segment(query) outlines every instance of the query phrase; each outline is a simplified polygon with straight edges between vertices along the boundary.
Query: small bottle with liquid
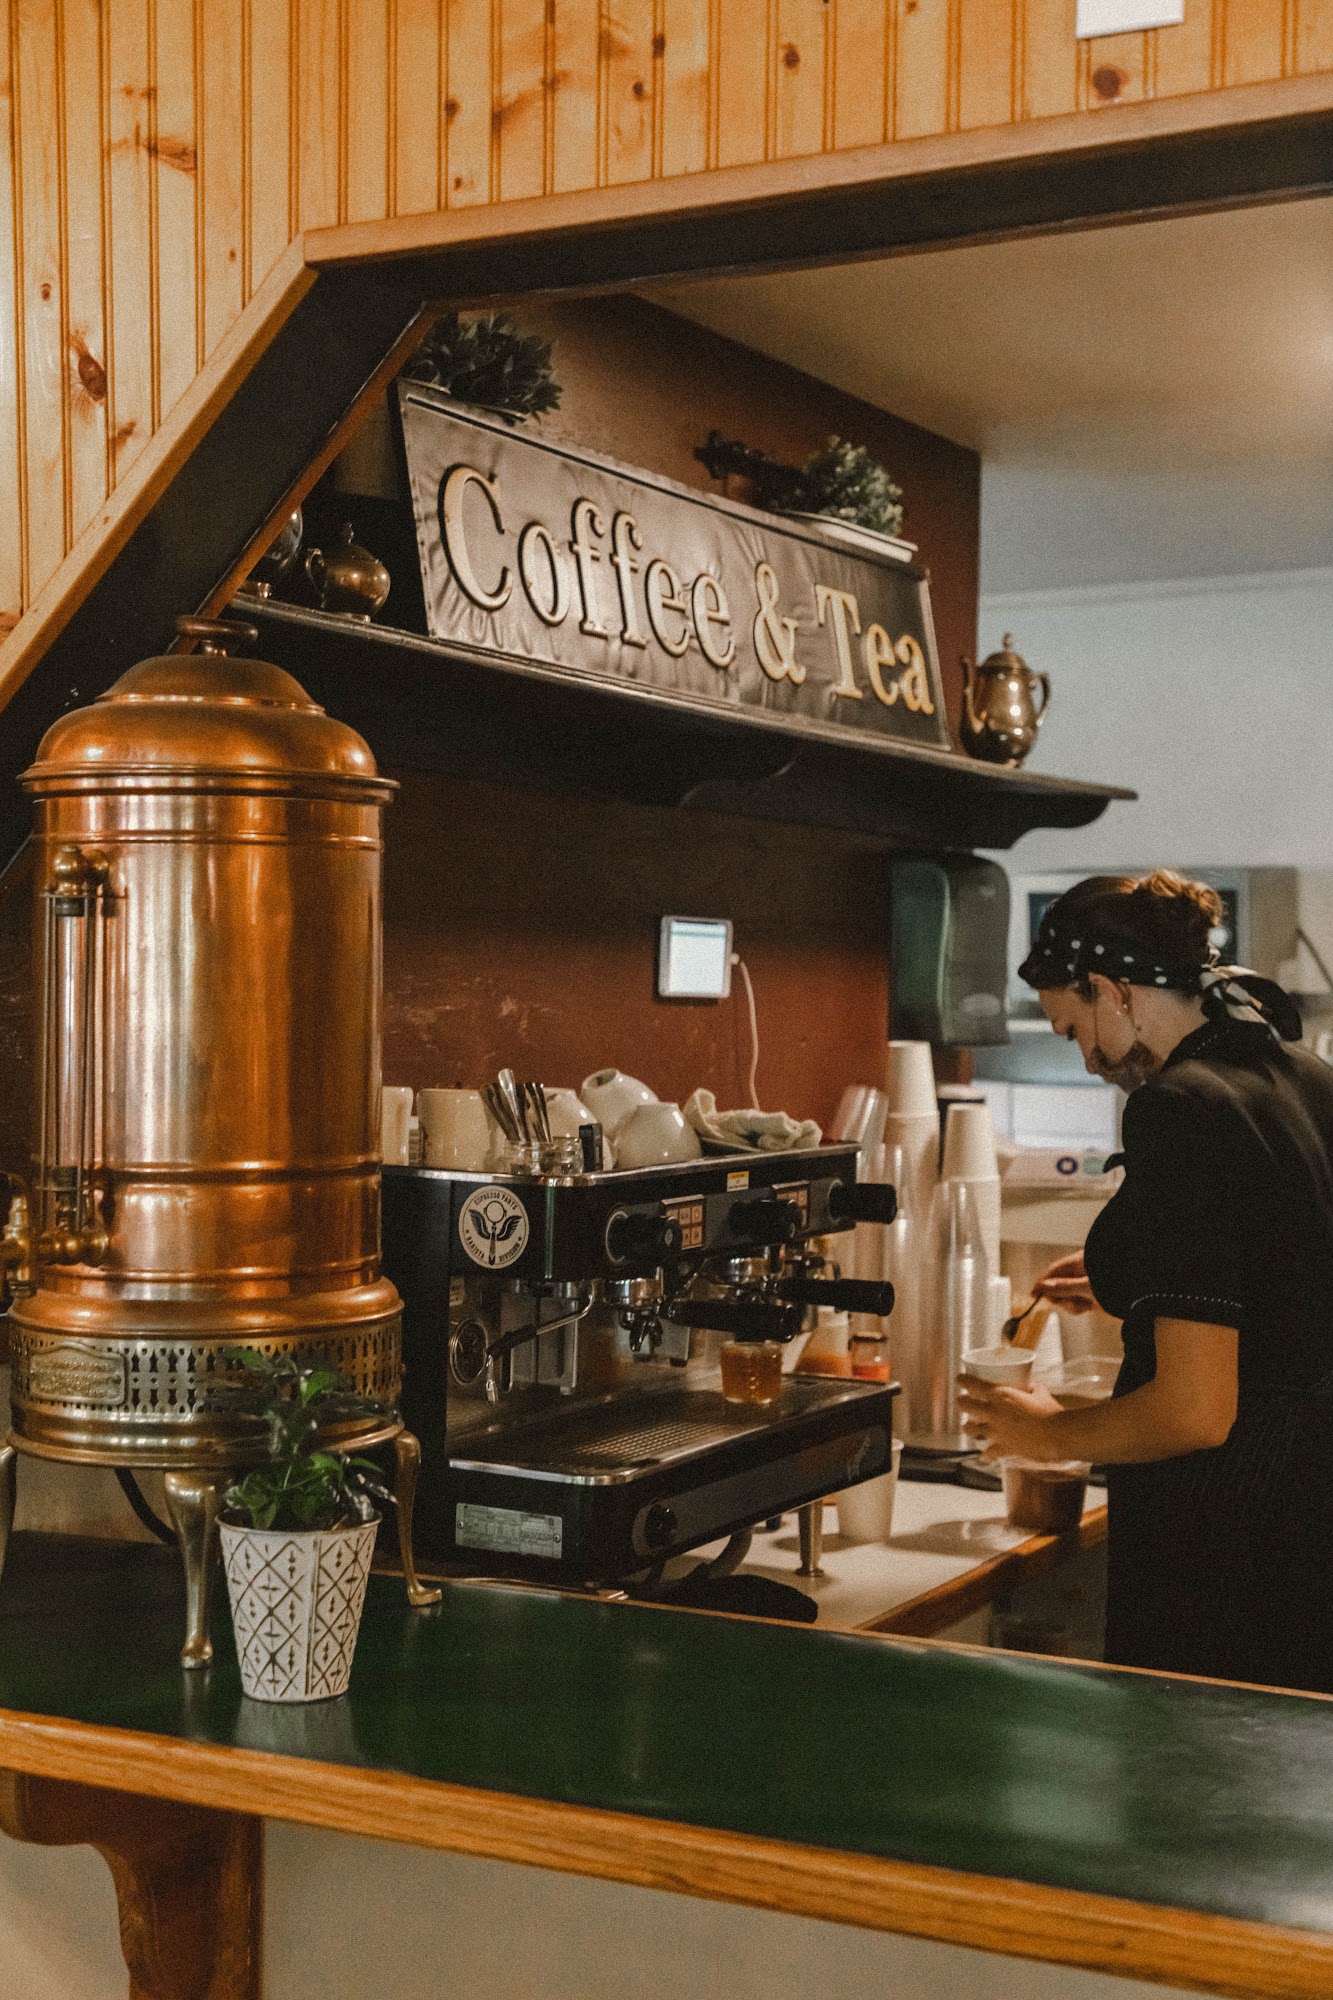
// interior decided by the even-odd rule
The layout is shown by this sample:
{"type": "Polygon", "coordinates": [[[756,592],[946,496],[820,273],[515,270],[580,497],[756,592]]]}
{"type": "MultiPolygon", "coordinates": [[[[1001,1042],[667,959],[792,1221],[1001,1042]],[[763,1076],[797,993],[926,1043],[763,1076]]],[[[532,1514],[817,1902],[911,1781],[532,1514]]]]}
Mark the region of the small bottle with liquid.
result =
{"type": "Polygon", "coordinates": [[[784,1344],[776,1341],[725,1340],[719,1348],[723,1396],[730,1402],[766,1405],[776,1402],[781,1394],[784,1344]]]}
{"type": "Polygon", "coordinates": [[[851,1334],[848,1347],[849,1371],[853,1379],[887,1383],[892,1379],[888,1336],[881,1331],[856,1330],[851,1334]]]}

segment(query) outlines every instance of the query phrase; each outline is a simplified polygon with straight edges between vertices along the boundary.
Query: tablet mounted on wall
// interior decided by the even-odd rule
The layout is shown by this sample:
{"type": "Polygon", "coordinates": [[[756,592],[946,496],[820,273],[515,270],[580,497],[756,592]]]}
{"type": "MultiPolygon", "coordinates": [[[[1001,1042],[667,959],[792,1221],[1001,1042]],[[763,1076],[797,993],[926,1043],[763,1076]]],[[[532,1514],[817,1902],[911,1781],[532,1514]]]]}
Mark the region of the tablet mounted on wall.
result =
{"type": "Polygon", "coordinates": [[[730,994],[732,954],[732,926],[729,920],[663,916],[660,927],[657,986],[658,998],[703,999],[721,1000],[730,994]]]}

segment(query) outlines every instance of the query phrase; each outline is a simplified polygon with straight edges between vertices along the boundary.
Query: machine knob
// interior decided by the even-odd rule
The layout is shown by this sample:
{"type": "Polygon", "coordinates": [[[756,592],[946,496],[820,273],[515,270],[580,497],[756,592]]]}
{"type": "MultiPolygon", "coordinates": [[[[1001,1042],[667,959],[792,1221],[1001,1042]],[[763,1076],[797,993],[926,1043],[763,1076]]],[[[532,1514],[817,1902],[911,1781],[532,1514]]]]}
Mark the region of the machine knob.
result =
{"type": "Polygon", "coordinates": [[[644,1544],[650,1551],[661,1552],[671,1547],[678,1528],[678,1521],[673,1509],[665,1502],[659,1501],[651,1504],[645,1514],[642,1526],[642,1536],[644,1544]]]}
{"type": "Polygon", "coordinates": [[[892,1223],[897,1213],[896,1187],[887,1183],[834,1181],[828,1189],[829,1214],[836,1223],[892,1223]]]}
{"type": "Polygon", "coordinates": [[[610,1217],[605,1234],[605,1244],[608,1257],[616,1266],[628,1265],[645,1274],[653,1273],[665,1262],[677,1256],[681,1248],[681,1231],[679,1223],[673,1218],[660,1213],[632,1212],[618,1210],[610,1217]]]}
{"type": "Polygon", "coordinates": [[[773,1244],[791,1243],[800,1232],[802,1219],[799,1209],[792,1203],[768,1197],[735,1203],[729,1211],[727,1222],[731,1234],[746,1241],[773,1244]]]}

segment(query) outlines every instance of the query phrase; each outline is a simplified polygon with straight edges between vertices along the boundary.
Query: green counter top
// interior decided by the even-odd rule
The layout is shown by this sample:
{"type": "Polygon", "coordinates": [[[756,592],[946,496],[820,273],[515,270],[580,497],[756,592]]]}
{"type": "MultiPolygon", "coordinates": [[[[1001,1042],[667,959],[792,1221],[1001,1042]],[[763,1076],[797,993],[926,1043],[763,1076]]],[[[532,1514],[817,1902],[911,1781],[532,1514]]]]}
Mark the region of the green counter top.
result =
{"type": "Polygon", "coordinates": [[[242,1698],[224,1610],[216,1615],[217,1663],[204,1674],[184,1675],[176,1664],[182,1613],[177,1563],[171,1551],[17,1536],[0,1593],[0,1709],[198,1744],[246,1749],[512,1795],[1312,1931],[1333,1937],[1333,1703],[1264,1691],[469,1583],[448,1587],[437,1610],[411,1613],[392,1578],[373,1578],[350,1694],[344,1700],[289,1709],[242,1698]]]}

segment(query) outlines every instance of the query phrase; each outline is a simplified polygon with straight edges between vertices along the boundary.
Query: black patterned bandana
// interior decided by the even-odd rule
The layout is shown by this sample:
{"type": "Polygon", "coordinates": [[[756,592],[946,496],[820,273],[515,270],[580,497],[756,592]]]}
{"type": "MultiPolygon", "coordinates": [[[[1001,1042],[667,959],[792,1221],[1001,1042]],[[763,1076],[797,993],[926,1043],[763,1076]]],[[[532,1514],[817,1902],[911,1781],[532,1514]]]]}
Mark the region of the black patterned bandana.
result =
{"type": "Polygon", "coordinates": [[[1263,1027],[1277,1040],[1300,1041],[1303,1023],[1295,1003],[1280,985],[1247,968],[1222,964],[1215,949],[1204,964],[1174,965],[1146,953],[1141,944],[1103,924],[1094,930],[1058,917],[1056,905],[1043,916],[1033,948],[1019,969],[1019,976],[1037,991],[1071,985],[1096,972],[1112,980],[1200,996],[1207,1018],[1263,1027]]]}

